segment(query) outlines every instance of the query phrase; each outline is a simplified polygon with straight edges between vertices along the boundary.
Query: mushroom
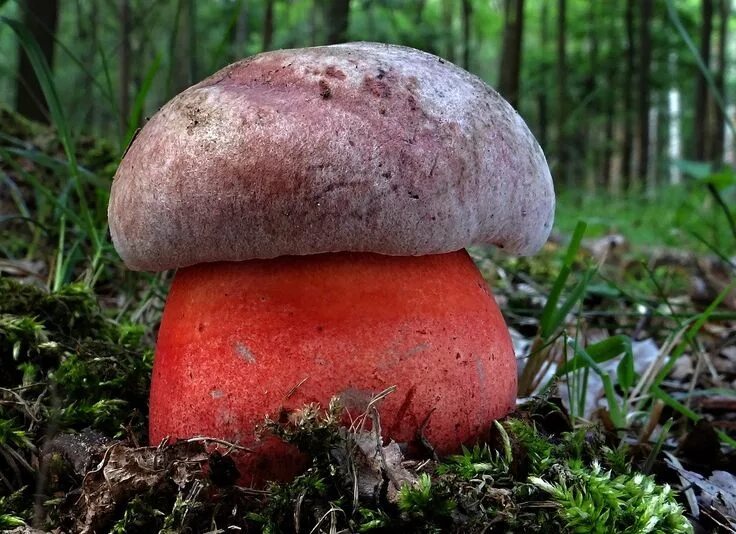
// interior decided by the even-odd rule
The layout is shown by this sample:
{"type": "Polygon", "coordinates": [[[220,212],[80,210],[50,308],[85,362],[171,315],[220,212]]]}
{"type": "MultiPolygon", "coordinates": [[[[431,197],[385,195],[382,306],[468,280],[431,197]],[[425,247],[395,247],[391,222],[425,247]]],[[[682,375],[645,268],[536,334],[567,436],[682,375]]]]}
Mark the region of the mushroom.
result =
{"type": "Polygon", "coordinates": [[[238,458],[243,483],[288,478],[299,469],[300,456],[288,446],[256,432],[265,416],[283,415],[311,401],[324,405],[337,393],[350,413],[360,413],[375,394],[394,384],[397,390],[381,402],[381,425],[385,436],[416,450],[424,438],[442,455],[476,440],[494,419],[504,416],[516,404],[516,363],[508,331],[490,290],[464,248],[472,244],[493,244],[515,254],[534,254],[548,238],[554,213],[554,188],[543,152],[519,115],[500,96],[477,77],[436,56],[406,47],[374,43],[349,44],[268,52],[232,64],[175,97],[151,118],[130,146],[115,175],[109,204],[109,222],[114,245],[129,269],[155,271],[177,268],[158,335],[150,399],[150,441],[206,435],[241,443],[252,451],[238,458]]]}

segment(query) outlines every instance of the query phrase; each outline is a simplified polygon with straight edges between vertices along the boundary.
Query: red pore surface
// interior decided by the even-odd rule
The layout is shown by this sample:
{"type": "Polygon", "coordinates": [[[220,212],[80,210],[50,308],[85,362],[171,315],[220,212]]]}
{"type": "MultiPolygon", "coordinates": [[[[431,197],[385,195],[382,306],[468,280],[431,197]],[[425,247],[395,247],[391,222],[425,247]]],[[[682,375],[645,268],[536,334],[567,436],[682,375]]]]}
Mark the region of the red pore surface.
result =
{"type": "Polygon", "coordinates": [[[487,285],[465,251],[448,254],[416,257],[393,257],[362,253],[345,253],[197,265],[179,271],[172,286],[158,338],[150,402],[150,437],[154,445],[166,436],[185,438],[203,435],[240,443],[254,451],[238,456],[242,483],[260,483],[269,479],[285,479],[298,472],[304,459],[293,449],[271,438],[259,438],[256,429],[267,415],[277,418],[312,401],[324,406],[337,394],[353,416],[362,413],[371,397],[394,384],[398,389],[379,403],[383,435],[416,450],[418,430],[427,419],[424,435],[440,454],[451,453],[481,437],[494,419],[504,416],[514,405],[517,386],[515,359],[507,328],[487,285]]]}

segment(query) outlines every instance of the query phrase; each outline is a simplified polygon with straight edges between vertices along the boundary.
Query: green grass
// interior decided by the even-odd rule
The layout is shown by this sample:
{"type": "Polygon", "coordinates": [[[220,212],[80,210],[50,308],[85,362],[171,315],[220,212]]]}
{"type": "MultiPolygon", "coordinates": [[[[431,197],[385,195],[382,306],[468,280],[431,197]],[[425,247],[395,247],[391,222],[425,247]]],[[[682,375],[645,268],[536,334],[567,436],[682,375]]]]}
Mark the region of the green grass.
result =
{"type": "MultiPolygon", "coordinates": [[[[698,236],[726,254],[733,255],[736,249],[733,236],[729,233],[727,220],[720,208],[702,184],[692,182],[676,186],[665,186],[652,199],[637,193],[616,197],[604,192],[593,195],[579,192],[559,191],[556,215],[555,230],[564,235],[570,235],[580,219],[588,224],[587,237],[598,237],[612,233],[622,234],[633,247],[663,247],[682,248],[700,252],[711,252],[698,236]]],[[[736,203],[733,192],[726,191],[726,198],[732,206],[736,203]]]]}

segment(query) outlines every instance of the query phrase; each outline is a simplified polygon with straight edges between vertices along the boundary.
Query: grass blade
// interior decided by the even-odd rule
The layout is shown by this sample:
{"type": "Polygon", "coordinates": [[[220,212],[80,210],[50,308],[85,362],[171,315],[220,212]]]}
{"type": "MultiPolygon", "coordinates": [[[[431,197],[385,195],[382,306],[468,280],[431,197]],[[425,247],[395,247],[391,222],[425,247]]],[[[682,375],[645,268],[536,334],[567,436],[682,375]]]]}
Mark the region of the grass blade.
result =
{"type": "Polygon", "coordinates": [[[557,314],[559,301],[563,290],[568,278],[572,271],[572,266],[575,258],[579,250],[581,242],[587,226],[585,222],[579,221],[576,226],[564,257],[562,268],[553,285],[541,315],[540,322],[540,334],[544,339],[550,336],[560,325],[560,316],[558,312],[557,314]]]}
{"type": "Polygon", "coordinates": [[[687,347],[694,341],[697,334],[707,321],[708,321],[715,310],[736,285],[736,281],[732,281],[711,303],[697,318],[689,328],[676,348],[670,356],[667,362],[660,371],[653,382],[652,387],[658,387],[670,372],[687,347]]]}
{"type": "MultiPolygon", "coordinates": [[[[605,339],[589,346],[585,350],[586,354],[594,364],[603,363],[624,354],[632,354],[631,341],[628,336],[620,335],[616,335],[605,339]]],[[[571,372],[587,366],[588,359],[576,357],[575,357],[557,371],[559,375],[571,372]]]]}
{"type": "MultiPolygon", "coordinates": [[[[84,230],[91,241],[95,252],[103,246],[103,238],[97,228],[91,211],[88,204],[80,178],[80,173],[76,155],[76,149],[74,139],[53,81],[53,77],[47,61],[34,37],[24,25],[17,21],[6,17],[0,17],[0,21],[12,29],[29,58],[31,64],[45,98],[51,118],[67,158],[71,184],[75,190],[78,198],[80,218],[82,222],[79,226],[84,230]]],[[[91,271],[95,271],[96,265],[92,264],[91,271]]],[[[58,254],[63,254],[64,250],[60,250],[58,254]]],[[[56,274],[60,274],[57,265],[56,274]]],[[[62,227],[66,225],[65,218],[62,227]]],[[[93,257],[99,257],[96,252],[93,257]]]]}
{"type": "Polygon", "coordinates": [[[129,119],[125,136],[124,142],[121,148],[124,150],[131,142],[139,126],[143,112],[146,98],[151,88],[156,75],[158,73],[161,63],[161,57],[158,53],[147,70],[140,88],[136,95],[129,119]]]}
{"type": "Polygon", "coordinates": [[[0,17],[0,21],[9,26],[17,36],[30,61],[35,74],[38,80],[47,103],[52,120],[57,129],[58,134],[71,168],[76,169],[76,154],[72,137],[54,84],[49,66],[37,42],[25,26],[17,21],[6,17],[0,17]]]}

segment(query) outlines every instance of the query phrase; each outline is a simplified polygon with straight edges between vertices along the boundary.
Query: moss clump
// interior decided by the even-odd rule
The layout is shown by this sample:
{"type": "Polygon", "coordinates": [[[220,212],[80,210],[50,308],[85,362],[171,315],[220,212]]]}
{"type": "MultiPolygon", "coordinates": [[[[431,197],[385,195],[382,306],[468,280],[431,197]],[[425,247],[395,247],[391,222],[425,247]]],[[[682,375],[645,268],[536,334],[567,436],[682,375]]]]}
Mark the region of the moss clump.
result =
{"type": "Polygon", "coordinates": [[[399,445],[385,442],[372,428],[380,428],[379,405],[384,392],[370,403],[371,408],[346,429],[343,409],[336,400],[324,409],[314,404],[264,424],[264,429],[307,453],[313,460],[308,470],[289,484],[273,484],[261,492],[235,486],[238,474],[227,447],[216,450],[199,440],[154,448],[137,446],[145,442],[146,408],[152,353],[141,347],[141,330],[109,320],[86,287],[72,284],[56,294],[0,278],[0,499],[0,527],[30,522],[37,488],[45,488],[46,528],[124,532],[200,532],[231,527],[246,531],[281,532],[463,532],[692,532],[672,491],[629,467],[626,451],[611,446],[605,434],[594,428],[573,429],[567,416],[551,402],[536,402],[505,421],[492,424],[490,439],[441,460],[403,459],[399,445]]]}
{"type": "Polygon", "coordinates": [[[152,351],[141,347],[142,329],[116,323],[104,315],[91,291],[81,284],[70,285],[55,293],[0,277],[0,386],[14,392],[17,404],[3,404],[0,414],[28,423],[27,418],[36,419],[31,427],[38,429],[51,422],[60,430],[80,430],[88,426],[112,436],[124,426],[133,430],[141,440],[145,438],[145,418],[152,360],[152,351]],[[39,404],[35,400],[40,395],[46,401],[39,404]]]}
{"type": "Polygon", "coordinates": [[[17,491],[5,496],[0,497],[0,531],[5,530],[9,530],[16,527],[23,526],[25,523],[21,515],[27,515],[31,512],[28,510],[23,510],[24,504],[26,500],[26,488],[22,488],[17,491]]]}
{"type": "MultiPolygon", "coordinates": [[[[91,290],[80,284],[71,285],[54,294],[34,286],[21,284],[7,278],[0,278],[0,474],[0,499],[13,499],[16,516],[29,520],[33,492],[19,488],[36,488],[39,476],[47,477],[49,485],[54,483],[46,466],[39,470],[38,465],[44,461],[44,453],[57,434],[92,429],[109,437],[127,433],[140,442],[146,440],[147,399],[150,380],[152,352],[141,347],[141,330],[117,323],[105,316],[91,290]]],[[[63,476],[65,487],[79,483],[78,475],[63,476]]]]}
{"type": "Polygon", "coordinates": [[[658,486],[652,478],[639,473],[635,474],[630,473],[613,476],[611,471],[604,471],[596,461],[590,467],[577,462],[572,462],[567,466],[560,466],[546,474],[546,479],[539,477],[530,477],[530,482],[551,496],[557,508],[557,514],[570,532],[592,533],[606,533],[610,532],[633,533],[683,534],[692,532],[692,527],[683,515],[683,509],[676,501],[670,486],[658,486]]]}
{"type": "MultiPolygon", "coordinates": [[[[362,464],[354,444],[362,439],[359,433],[346,431],[340,427],[334,404],[322,415],[313,405],[288,425],[271,425],[282,438],[293,443],[309,443],[311,452],[319,456],[309,471],[290,484],[271,486],[265,513],[254,514],[268,532],[292,531],[297,525],[309,532],[329,516],[330,525],[353,532],[562,532],[655,532],[687,533],[693,530],[670,487],[656,483],[653,478],[636,472],[621,459],[623,452],[609,447],[604,436],[596,428],[582,428],[547,434],[536,425],[538,404],[494,426],[494,439],[438,461],[404,462],[412,478],[402,486],[395,499],[386,491],[371,495],[355,495],[353,488],[362,486],[359,480],[353,487],[345,477],[345,463],[362,464]],[[309,437],[313,432],[325,438],[321,451],[309,437]]],[[[395,476],[390,467],[382,473],[387,482],[395,476]]],[[[359,470],[354,471],[356,477],[367,476],[359,470]]]]}

